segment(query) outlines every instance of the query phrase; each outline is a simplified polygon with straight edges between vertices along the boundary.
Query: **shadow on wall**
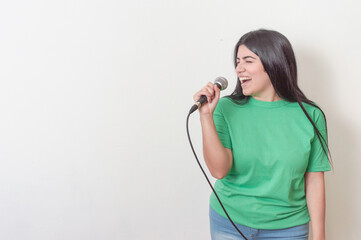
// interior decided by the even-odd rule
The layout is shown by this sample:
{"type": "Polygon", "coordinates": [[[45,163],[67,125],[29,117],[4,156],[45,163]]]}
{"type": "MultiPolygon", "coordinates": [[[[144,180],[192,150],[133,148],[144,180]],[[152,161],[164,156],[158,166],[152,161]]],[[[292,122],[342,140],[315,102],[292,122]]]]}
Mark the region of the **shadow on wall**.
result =
{"type": "Polygon", "coordinates": [[[359,239],[355,236],[351,236],[356,230],[348,231],[357,226],[354,220],[357,214],[355,209],[358,209],[358,203],[353,199],[360,199],[361,195],[354,189],[359,189],[356,180],[357,172],[359,168],[355,166],[357,159],[357,135],[352,126],[351,120],[342,117],[343,109],[339,104],[342,94],[337,90],[336,81],[337,81],[335,72],[338,69],[333,69],[328,59],[316,50],[300,47],[296,53],[297,62],[299,73],[299,85],[301,89],[309,99],[315,102],[319,105],[326,115],[328,131],[328,142],[333,162],[333,171],[325,173],[326,189],[326,237],[328,240],[345,239],[359,239]]]}

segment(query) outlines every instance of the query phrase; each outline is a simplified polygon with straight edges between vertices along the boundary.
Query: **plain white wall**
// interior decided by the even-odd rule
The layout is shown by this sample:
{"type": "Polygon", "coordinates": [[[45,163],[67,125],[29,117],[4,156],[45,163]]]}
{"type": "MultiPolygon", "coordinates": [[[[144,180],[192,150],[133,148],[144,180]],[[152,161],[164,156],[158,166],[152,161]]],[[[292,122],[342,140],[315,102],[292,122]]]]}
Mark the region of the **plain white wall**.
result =
{"type": "MultiPolygon", "coordinates": [[[[329,145],[334,162],[334,172],[326,173],[327,207],[327,240],[357,239],[361,212],[359,204],[360,195],[361,141],[360,79],[361,5],[357,0],[335,1],[241,1],[237,0],[167,1],[158,0],[129,1],[101,0],[65,1],[1,1],[0,16],[0,238],[9,240],[104,239],[209,239],[208,200],[211,191],[196,163],[186,138],[185,121],[194,93],[209,81],[213,81],[218,76],[225,76],[231,82],[223,95],[232,93],[236,80],[232,62],[232,50],[238,39],[246,32],[261,28],[274,29],[284,34],[293,44],[299,68],[299,83],[306,96],[320,105],[327,116],[329,135],[329,145]]],[[[190,130],[198,155],[202,157],[200,125],[197,112],[190,118],[190,130]]]]}

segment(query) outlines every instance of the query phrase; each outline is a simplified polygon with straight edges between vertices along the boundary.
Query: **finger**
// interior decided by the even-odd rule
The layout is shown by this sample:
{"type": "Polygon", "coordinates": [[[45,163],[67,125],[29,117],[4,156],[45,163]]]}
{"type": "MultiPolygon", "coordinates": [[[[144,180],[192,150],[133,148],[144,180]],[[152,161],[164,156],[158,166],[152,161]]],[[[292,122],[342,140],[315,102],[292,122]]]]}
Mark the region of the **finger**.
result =
{"type": "Polygon", "coordinates": [[[204,95],[207,97],[207,101],[210,96],[211,98],[211,96],[210,92],[206,89],[202,89],[202,90],[196,93],[193,98],[195,102],[199,100],[203,94],[204,95]]]}
{"type": "Polygon", "coordinates": [[[213,90],[214,84],[210,82],[204,87],[207,91],[208,91],[210,95],[207,95],[207,100],[210,104],[213,100],[215,95],[214,88],[213,90]]]}
{"type": "Polygon", "coordinates": [[[206,88],[213,97],[214,94],[214,88],[213,90],[214,85],[212,83],[211,85],[207,85],[206,88]]]}
{"type": "Polygon", "coordinates": [[[215,95],[214,94],[213,86],[208,84],[200,91],[203,91],[207,93],[208,94],[204,94],[204,95],[209,96],[215,95]]]}
{"type": "Polygon", "coordinates": [[[199,100],[202,95],[205,95],[207,97],[207,101],[210,102],[212,98],[213,99],[215,94],[214,91],[213,87],[216,86],[212,83],[210,81],[209,83],[193,96],[193,98],[195,102],[199,100]]]}
{"type": "Polygon", "coordinates": [[[209,82],[206,86],[207,88],[207,89],[211,90],[211,93],[214,93],[214,89],[213,89],[215,85],[214,84],[209,82]]]}
{"type": "Polygon", "coordinates": [[[215,85],[214,84],[215,97],[213,98],[218,99],[219,99],[220,95],[220,89],[215,85]]]}

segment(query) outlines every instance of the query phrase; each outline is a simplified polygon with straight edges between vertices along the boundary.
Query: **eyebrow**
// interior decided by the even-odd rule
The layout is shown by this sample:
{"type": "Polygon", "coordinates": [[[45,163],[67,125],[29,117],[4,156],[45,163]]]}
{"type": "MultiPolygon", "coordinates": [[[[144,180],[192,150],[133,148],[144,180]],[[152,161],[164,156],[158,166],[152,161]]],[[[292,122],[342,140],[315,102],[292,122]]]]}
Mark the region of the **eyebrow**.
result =
{"type": "MultiPolygon", "coordinates": [[[[257,59],[251,56],[246,56],[242,58],[244,60],[248,58],[252,58],[256,60],[257,59]]],[[[239,60],[241,59],[237,57],[236,59],[239,60]]]]}

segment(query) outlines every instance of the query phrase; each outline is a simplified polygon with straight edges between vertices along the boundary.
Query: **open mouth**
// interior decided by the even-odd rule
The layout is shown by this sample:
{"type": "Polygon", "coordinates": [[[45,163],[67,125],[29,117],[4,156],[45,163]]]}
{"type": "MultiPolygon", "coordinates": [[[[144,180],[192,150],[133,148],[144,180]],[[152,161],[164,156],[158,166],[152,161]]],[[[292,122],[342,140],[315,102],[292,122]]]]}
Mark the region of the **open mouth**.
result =
{"type": "Polygon", "coordinates": [[[249,77],[242,77],[238,79],[240,80],[242,85],[247,82],[251,80],[251,78],[249,77]]]}

